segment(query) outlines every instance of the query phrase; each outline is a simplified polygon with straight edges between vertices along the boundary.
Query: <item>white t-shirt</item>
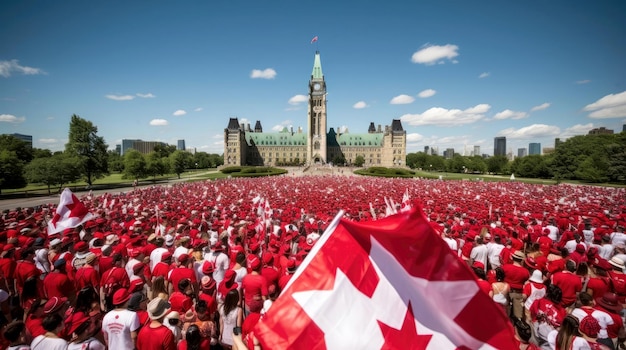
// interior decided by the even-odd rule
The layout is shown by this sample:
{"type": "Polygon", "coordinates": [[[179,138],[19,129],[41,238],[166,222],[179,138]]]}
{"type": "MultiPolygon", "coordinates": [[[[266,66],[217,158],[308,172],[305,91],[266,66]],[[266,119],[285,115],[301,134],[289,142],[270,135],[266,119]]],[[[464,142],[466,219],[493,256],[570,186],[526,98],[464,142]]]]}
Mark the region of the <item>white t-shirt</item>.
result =
{"type": "Polygon", "coordinates": [[[134,275],[134,273],[133,269],[136,264],[140,263],[140,261],[134,258],[132,258],[126,263],[125,268],[125,270],[130,280],[134,275]]]}
{"type": "Polygon", "coordinates": [[[243,267],[242,267],[237,270],[233,270],[236,272],[235,282],[237,282],[241,288],[242,285],[242,281],[244,277],[248,274],[247,272],[247,268],[243,267]]]}
{"type": "Polygon", "coordinates": [[[445,236],[444,240],[450,248],[450,249],[456,253],[457,251],[458,253],[458,245],[457,241],[454,238],[446,237],[445,236]]]}
{"type": "Polygon", "coordinates": [[[217,286],[224,278],[225,271],[229,268],[229,259],[227,255],[222,252],[217,253],[215,252],[209,252],[211,253],[205,254],[204,259],[214,263],[215,265],[215,269],[213,273],[213,278],[215,279],[217,286]]]}
{"type": "Polygon", "coordinates": [[[614,250],[614,246],[610,244],[605,244],[601,245],[599,249],[598,249],[600,257],[601,257],[606,260],[610,260],[613,255],[614,250]]]}
{"type": "Polygon", "coordinates": [[[92,337],[78,343],[73,343],[73,342],[68,345],[67,350],[106,350],[106,346],[96,339],[92,337]]]}
{"type": "Polygon", "coordinates": [[[479,244],[473,248],[470,254],[470,258],[474,261],[478,261],[484,264],[485,267],[487,267],[488,253],[487,247],[483,244],[479,244]]]}
{"type": "Polygon", "coordinates": [[[64,339],[60,338],[55,338],[45,337],[44,335],[40,335],[35,337],[31,343],[31,350],[67,350],[67,343],[64,339]]]}
{"type": "Polygon", "coordinates": [[[102,320],[102,330],[106,335],[105,339],[107,339],[109,349],[133,349],[134,345],[131,336],[131,332],[139,330],[140,325],[139,318],[135,312],[124,309],[116,309],[107,313],[102,320]]]}
{"type": "MultiPolygon", "coordinates": [[[[607,327],[609,325],[613,325],[614,322],[611,316],[607,313],[603,311],[599,310],[593,310],[591,316],[595,318],[598,322],[601,328],[598,334],[598,338],[604,339],[608,338],[607,327]]],[[[578,318],[579,322],[589,314],[585,310],[577,308],[572,311],[572,315],[578,318]]]]}
{"type": "Polygon", "coordinates": [[[151,252],[150,257],[150,270],[152,273],[155,266],[158,262],[161,262],[162,256],[164,252],[169,251],[165,248],[161,247],[157,247],[151,252]]]}
{"type": "Polygon", "coordinates": [[[500,244],[493,242],[495,243],[489,243],[487,246],[489,263],[490,263],[492,268],[494,269],[501,266],[500,254],[504,248],[504,245],[500,244]]]}
{"type": "MultiPolygon", "coordinates": [[[[584,338],[576,336],[573,341],[570,349],[573,350],[591,350],[591,348],[588,342],[584,338]]],[[[555,349],[556,345],[556,340],[558,332],[557,330],[552,330],[548,335],[548,342],[551,348],[551,349],[555,349]]]]}

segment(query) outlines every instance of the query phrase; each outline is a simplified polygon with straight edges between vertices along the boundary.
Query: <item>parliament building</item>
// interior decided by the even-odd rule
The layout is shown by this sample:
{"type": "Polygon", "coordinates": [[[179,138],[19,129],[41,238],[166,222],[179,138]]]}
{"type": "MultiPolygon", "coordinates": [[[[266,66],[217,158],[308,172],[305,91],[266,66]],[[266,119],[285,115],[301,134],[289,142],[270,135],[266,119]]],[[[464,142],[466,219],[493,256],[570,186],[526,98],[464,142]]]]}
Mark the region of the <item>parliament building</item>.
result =
{"type": "Polygon", "coordinates": [[[313,69],[309,83],[309,96],[307,114],[307,130],[296,130],[284,128],[281,132],[264,132],[260,121],[257,120],[253,130],[249,124],[240,124],[237,118],[230,118],[228,125],[224,132],[224,166],[243,165],[275,166],[292,165],[307,165],[331,163],[336,159],[344,158],[347,165],[352,165],[358,156],[364,157],[364,166],[404,167],[406,155],[406,134],[399,119],[395,119],[383,129],[380,124],[376,128],[374,121],[370,123],[367,133],[354,134],[329,128],[327,122],[327,88],[322,69],[319,51],[315,53],[313,69]]]}

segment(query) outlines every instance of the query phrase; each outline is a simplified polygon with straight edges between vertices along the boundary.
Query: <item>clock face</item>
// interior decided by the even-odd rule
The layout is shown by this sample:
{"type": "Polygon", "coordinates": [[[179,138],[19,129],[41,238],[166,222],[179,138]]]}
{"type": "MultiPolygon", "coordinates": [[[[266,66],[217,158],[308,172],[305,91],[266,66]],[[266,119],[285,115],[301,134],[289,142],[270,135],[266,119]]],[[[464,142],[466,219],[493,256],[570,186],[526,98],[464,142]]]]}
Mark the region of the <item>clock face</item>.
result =
{"type": "Polygon", "coordinates": [[[315,83],[313,87],[315,91],[316,90],[320,90],[321,86],[319,83],[315,83]]]}

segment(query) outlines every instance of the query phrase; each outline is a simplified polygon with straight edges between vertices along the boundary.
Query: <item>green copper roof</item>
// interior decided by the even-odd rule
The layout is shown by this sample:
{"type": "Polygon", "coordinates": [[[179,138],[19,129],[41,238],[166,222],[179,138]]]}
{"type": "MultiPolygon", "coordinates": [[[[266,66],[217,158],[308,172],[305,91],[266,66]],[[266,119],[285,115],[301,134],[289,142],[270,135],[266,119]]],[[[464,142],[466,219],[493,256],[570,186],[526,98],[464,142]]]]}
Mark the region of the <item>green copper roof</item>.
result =
{"type": "Polygon", "coordinates": [[[354,134],[346,133],[339,135],[338,140],[337,140],[340,146],[357,147],[381,147],[383,138],[383,133],[354,134]]]}
{"type": "Polygon", "coordinates": [[[319,51],[316,51],[313,69],[312,74],[312,79],[323,79],[323,75],[322,70],[320,56],[319,51]]]}
{"type": "Polygon", "coordinates": [[[302,146],[307,144],[306,133],[293,133],[282,131],[284,132],[276,133],[250,132],[246,132],[245,135],[246,143],[251,146],[253,141],[256,146],[302,146]]]}

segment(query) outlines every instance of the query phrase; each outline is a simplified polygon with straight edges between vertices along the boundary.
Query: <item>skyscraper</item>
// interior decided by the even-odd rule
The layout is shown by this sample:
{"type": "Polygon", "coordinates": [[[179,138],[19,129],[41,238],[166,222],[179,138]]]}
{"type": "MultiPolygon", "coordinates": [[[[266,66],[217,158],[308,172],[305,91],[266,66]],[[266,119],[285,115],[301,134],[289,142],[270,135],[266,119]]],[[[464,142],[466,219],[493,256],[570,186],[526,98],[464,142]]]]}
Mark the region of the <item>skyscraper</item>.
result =
{"type": "Polygon", "coordinates": [[[529,150],[528,154],[531,155],[541,155],[541,143],[529,143],[529,147],[528,150],[529,150]]]}
{"type": "Polygon", "coordinates": [[[474,146],[473,155],[476,156],[480,156],[481,154],[481,149],[480,145],[476,145],[474,146]]]}
{"type": "Polygon", "coordinates": [[[527,154],[527,149],[525,148],[518,148],[518,153],[517,157],[520,158],[525,157],[527,154]]]}
{"type": "Polygon", "coordinates": [[[182,140],[178,140],[177,143],[177,150],[184,150],[182,151],[186,150],[185,144],[185,140],[183,138],[182,140]]]}
{"type": "Polygon", "coordinates": [[[495,137],[494,140],[494,156],[506,156],[506,137],[495,137]]]}

